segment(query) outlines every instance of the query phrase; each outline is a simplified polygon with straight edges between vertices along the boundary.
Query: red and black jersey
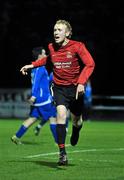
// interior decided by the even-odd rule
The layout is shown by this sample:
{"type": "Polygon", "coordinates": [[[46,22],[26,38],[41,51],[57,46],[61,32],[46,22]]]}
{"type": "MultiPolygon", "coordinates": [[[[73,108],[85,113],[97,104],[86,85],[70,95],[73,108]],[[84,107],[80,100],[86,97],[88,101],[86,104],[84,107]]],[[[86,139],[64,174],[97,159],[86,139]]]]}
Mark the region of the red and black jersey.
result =
{"type": "MultiPolygon", "coordinates": [[[[50,59],[53,65],[53,73],[54,75],[53,79],[55,83],[55,84],[59,85],[84,84],[86,83],[92,73],[94,69],[95,65],[94,61],[88,50],[86,49],[85,45],[81,42],[70,40],[69,41],[65,46],[62,46],[58,48],[55,47],[53,43],[50,43],[48,46],[50,52],[49,57],[50,55],[50,59]],[[84,66],[82,69],[81,62],[84,66]]],[[[49,60],[49,58],[47,56],[46,58],[40,59],[36,61],[32,62],[32,63],[34,66],[35,67],[41,66],[46,64],[47,60],[49,60]]]]}

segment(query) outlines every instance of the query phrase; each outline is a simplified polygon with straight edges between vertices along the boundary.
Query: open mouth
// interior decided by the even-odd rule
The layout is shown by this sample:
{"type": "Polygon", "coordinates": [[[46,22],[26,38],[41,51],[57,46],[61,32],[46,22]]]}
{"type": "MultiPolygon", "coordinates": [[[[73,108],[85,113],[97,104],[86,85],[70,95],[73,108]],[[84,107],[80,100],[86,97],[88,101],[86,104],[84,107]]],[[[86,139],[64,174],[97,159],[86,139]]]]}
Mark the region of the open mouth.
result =
{"type": "Polygon", "coordinates": [[[55,36],[55,38],[54,36],[55,40],[59,40],[59,36],[55,36]]]}

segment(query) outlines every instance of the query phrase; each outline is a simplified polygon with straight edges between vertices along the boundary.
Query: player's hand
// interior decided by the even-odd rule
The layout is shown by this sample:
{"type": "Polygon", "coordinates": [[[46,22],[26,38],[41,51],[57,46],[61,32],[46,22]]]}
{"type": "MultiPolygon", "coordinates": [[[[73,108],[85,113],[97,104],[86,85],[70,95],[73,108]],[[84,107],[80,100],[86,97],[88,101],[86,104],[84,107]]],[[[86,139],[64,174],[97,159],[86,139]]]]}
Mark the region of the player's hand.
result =
{"type": "Polygon", "coordinates": [[[27,70],[33,68],[33,65],[31,63],[30,65],[26,65],[21,68],[20,71],[20,73],[21,71],[23,75],[27,75],[27,73],[28,75],[27,70]]]}
{"type": "Polygon", "coordinates": [[[32,96],[28,99],[28,103],[31,105],[33,105],[36,100],[36,97],[32,96]]]}
{"type": "Polygon", "coordinates": [[[85,91],[84,85],[82,84],[78,84],[76,94],[76,101],[78,99],[79,95],[83,95],[85,91]]]}

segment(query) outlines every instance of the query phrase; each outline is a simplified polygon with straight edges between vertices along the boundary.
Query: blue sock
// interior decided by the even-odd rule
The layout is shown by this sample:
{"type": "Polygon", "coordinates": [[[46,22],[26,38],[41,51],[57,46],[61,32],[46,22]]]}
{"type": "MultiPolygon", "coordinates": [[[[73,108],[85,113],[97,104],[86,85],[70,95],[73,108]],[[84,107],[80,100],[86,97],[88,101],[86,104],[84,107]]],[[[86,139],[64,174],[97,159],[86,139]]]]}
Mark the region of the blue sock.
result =
{"type": "Polygon", "coordinates": [[[27,130],[28,128],[23,125],[21,125],[21,126],[17,132],[16,131],[16,136],[19,138],[21,138],[27,130]]]}
{"type": "Polygon", "coordinates": [[[50,124],[50,129],[54,138],[55,142],[57,143],[58,142],[57,138],[56,125],[57,124],[50,124]]]}

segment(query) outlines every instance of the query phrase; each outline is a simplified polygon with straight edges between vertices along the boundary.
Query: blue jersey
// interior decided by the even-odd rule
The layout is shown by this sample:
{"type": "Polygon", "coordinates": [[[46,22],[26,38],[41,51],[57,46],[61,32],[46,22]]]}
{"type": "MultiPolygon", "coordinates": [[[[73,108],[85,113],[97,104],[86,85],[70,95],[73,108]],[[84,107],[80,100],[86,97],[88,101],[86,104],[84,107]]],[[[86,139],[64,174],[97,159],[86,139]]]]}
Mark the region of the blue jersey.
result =
{"type": "Polygon", "coordinates": [[[31,96],[37,97],[36,98],[36,100],[34,104],[32,105],[37,106],[42,106],[48,104],[52,102],[52,97],[50,92],[49,83],[49,76],[47,71],[45,67],[46,66],[42,66],[42,67],[35,68],[31,70],[31,79],[32,85],[31,96]]]}
{"type": "Polygon", "coordinates": [[[92,88],[90,83],[87,83],[85,88],[84,99],[84,105],[88,107],[92,105],[92,88]]]}

